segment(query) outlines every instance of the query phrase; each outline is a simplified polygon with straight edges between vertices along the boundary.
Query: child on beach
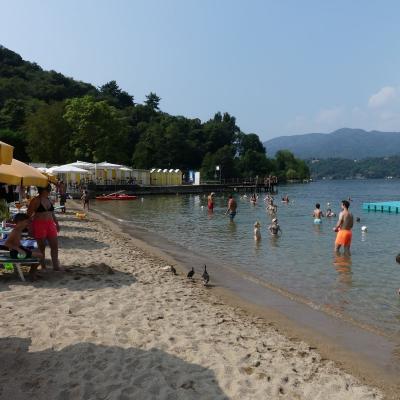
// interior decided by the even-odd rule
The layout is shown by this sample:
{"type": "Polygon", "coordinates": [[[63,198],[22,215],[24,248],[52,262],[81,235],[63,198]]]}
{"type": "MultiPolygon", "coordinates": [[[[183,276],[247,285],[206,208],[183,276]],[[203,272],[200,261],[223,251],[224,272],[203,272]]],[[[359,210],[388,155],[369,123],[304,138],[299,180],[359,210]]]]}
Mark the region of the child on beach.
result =
{"type": "MultiPolygon", "coordinates": [[[[9,248],[10,252],[10,258],[17,259],[36,258],[43,259],[43,256],[41,252],[37,250],[31,250],[26,248],[21,245],[22,232],[29,226],[30,220],[27,214],[23,213],[18,213],[14,218],[15,227],[8,237],[4,245],[9,248]]],[[[32,265],[29,273],[32,280],[36,280],[37,276],[36,275],[37,265],[32,265]]]]}
{"type": "Polygon", "coordinates": [[[83,194],[81,198],[83,206],[84,211],[85,210],[87,206],[87,210],[89,211],[89,194],[87,190],[85,190],[84,189],[83,194]]]}
{"type": "Polygon", "coordinates": [[[260,221],[256,221],[254,225],[254,240],[258,241],[261,240],[261,233],[260,229],[261,225],[259,222],[260,221]]]}

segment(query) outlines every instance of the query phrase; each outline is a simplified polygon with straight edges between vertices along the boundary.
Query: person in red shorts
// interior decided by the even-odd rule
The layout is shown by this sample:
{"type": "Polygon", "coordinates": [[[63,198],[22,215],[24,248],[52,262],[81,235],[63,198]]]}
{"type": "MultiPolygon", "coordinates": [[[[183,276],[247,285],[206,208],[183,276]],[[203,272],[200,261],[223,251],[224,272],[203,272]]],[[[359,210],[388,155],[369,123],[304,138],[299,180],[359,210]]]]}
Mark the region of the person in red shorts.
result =
{"type": "Polygon", "coordinates": [[[27,212],[28,216],[32,218],[32,227],[33,235],[37,242],[39,250],[42,252],[43,256],[42,269],[46,269],[44,261],[46,242],[47,241],[50,247],[53,269],[56,271],[60,271],[60,267],[58,257],[58,239],[59,225],[54,212],[54,207],[49,197],[51,190],[51,186],[49,185],[44,188],[38,188],[38,196],[31,200],[27,212]]]}
{"type": "Polygon", "coordinates": [[[209,211],[212,212],[213,212],[214,206],[214,199],[215,193],[213,192],[208,196],[208,200],[207,205],[209,211]]]}
{"type": "Polygon", "coordinates": [[[353,228],[353,215],[349,211],[350,202],[344,199],[341,204],[342,211],[340,212],[338,221],[334,230],[337,234],[335,242],[335,251],[339,255],[341,246],[345,247],[344,248],[344,254],[350,256],[350,249],[352,237],[352,233],[351,229],[353,228]]]}

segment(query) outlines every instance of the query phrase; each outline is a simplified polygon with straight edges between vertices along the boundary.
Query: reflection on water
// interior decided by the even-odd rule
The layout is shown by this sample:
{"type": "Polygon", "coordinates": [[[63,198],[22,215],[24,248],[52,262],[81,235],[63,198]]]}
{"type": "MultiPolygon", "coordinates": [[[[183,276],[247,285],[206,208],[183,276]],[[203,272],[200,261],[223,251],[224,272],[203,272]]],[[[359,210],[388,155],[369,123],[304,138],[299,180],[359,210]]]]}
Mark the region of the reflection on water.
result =
{"type": "Polygon", "coordinates": [[[272,248],[277,248],[279,247],[279,243],[280,237],[277,235],[269,235],[270,237],[270,244],[272,248]]]}
{"type": "Polygon", "coordinates": [[[100,209],[151,231],[155,231],[193,251],[217,258],[287,290],[309,298],[319,304],[327,304],[365,323],[371,323],[393,333],[399,332],[400,299],[396,292],[400,285],[400,266],[395,263],[395,257],[400,251],[398,239],[400,235],[400,214],[365,212],[361,209],[362,202],[400,200],[400,181],[330,181],[281,187],[281,193],[287,194],[291,200],[290,204],[280,203],[280,195],[276,200],[279,209],[276,214],[267,211],[261,196],[255,206],[247,198],[236,195],[238,206],[237,215],[232,223],[225,214],[228,199],[226,195],[216,195],[214,213],[207,211],[207,195],[148,196],[142,201],[95,204],[100,209]],[[323,218],[322,224],[314,224],[311,215],[316,203],[324,204],[338,214],[341,199],[353,198],[350,209],[356,217],[360,217],[362,222],[355,222],[353,230],[352,259],[337,258],[331,259],[336,235],[333,231],[337,218],[323,218]],[[279,238],[269,235],[268,226],[276,215],[283,234],[279,238]],[[258,220],[261,224],[261,242],[254,241],[254,224],[258,220]],[[368,233],[361,230],[363,225],[368,226],[368,233]]]}
{"type": "Polygon", "coordinates": [[[343,283],[351,286],[352,282],[352,272],[351,267],[352,263],[351,260],[351,256],[341,255],[339,255],[335,254],[335,258],[333,264],[338,274],[338,278],[340,283],[343,283]]]}

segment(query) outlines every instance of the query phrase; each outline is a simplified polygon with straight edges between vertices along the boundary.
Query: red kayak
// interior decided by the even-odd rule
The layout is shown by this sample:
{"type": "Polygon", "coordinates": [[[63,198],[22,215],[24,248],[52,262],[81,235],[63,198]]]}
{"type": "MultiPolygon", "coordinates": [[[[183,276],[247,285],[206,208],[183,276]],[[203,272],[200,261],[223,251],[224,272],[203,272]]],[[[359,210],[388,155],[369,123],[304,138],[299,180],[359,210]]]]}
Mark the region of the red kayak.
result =
{"type": "Polygon", "coordinates": [[[109,195],[95,196],[96,200],[106,201],[111,200],[136,200],[137,198],[137,196],[124,194],[113,194],[109,195]]]}

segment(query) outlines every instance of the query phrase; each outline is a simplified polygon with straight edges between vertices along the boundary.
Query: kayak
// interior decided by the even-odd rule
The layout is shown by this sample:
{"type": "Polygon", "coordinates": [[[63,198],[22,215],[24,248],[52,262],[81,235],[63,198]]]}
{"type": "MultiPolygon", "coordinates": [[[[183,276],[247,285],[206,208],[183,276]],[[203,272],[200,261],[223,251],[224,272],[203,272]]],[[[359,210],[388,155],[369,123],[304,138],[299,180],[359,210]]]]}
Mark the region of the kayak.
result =
{"type": "Polygon", "coordinates": [[[96,200],[106,201],[111,200],[136,200],[137,198],[137,196],[124,194],[113,194],[109,195],[95,196],[96,200]]]}

